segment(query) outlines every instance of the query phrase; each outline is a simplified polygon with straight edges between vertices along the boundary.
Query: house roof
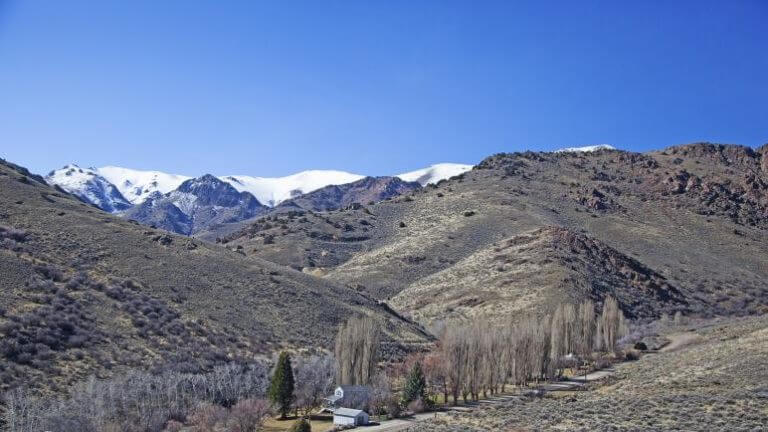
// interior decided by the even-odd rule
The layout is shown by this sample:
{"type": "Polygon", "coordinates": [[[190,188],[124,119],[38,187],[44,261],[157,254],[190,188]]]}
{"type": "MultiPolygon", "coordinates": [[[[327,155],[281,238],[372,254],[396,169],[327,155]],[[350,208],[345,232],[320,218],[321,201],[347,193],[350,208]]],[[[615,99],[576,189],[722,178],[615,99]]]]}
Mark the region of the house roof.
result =
{"type": "Polygon", "coordinates": [[[366,414],[364,411],[355,409],[345,408],[338,408],[333,411],[334,416],[351,417],[356,417],[360,415],[361,414],[366,414]]]}
{"type": "Polygon", "coordinates": [[[369,386],[361,385],[342,385],[338,387],[344,391],[345,392],[359,392],[363,391],[367,392],[371,390],[369,386]]]}

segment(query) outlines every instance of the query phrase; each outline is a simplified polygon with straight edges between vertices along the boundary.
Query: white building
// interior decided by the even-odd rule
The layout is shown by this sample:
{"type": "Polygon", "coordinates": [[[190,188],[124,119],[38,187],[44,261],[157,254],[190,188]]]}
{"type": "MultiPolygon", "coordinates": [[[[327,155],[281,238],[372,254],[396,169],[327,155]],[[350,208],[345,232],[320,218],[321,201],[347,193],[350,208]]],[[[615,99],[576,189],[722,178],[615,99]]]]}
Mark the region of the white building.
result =
{"type": "Polygon", "coordinates": [[[338,408],[334,410],[333,421],[334,425],[352,425],[356,426],[367,425],[369,422],[369,415],[365,411],[347,408],[338,408]]]}
{"type": "Polygon", "coordinates": [[[371,388],[367,386],[355,385],[343,385],[336,388],[333,395],[324,399],[326,408],[332,410],[339,407],[352,407],[360,409],[366,409],[371,396],[371,388]]]}

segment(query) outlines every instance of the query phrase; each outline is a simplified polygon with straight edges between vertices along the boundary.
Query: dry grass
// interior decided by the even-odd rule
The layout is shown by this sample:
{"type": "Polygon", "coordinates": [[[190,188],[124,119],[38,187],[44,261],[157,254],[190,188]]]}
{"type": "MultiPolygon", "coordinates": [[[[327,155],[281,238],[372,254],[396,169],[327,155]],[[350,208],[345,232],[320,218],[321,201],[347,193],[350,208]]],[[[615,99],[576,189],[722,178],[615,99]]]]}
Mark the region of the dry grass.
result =
{"type": "Polygon", "coordinates": [[[619,365],[615,376],[587,391],[534,400],[524,400],[462,414],[450,415],[428,424],[422,424],[412,430],[429,431],[526,430],[558,430],[581,431],[641,430],[648,431],[680,430],[689,431],[761,431],[768,422],[765,397],[760,394],[768,389],[768,316],[716,323],[699,330],[700,340],[675,351],[647,355],[640,360],[619,365]]]}

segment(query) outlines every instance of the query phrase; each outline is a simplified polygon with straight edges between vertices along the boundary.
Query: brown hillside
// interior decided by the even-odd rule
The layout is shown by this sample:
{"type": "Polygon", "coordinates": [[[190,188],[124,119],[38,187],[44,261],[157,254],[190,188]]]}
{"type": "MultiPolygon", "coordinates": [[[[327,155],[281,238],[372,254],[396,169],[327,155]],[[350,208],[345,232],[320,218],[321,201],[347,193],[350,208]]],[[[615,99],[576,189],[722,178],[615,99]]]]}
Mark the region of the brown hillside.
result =
{"type": "MultiPolygon", "coordinates": [[[[763,312],[768,298],[768,242],[768,202],[768,172],[763,168],[765,148],[756,150],[746,147],[703,143],[680,146],[645,154],[606,150],[590,153],[520,153],[495,155],[484,160],[471,172],[417,192],[358,209],[314,214],[304,219],[279,216],[266,227],[248,228],[228,238],[230,247],[242,247],[246,254],[260,256],[322,275],[326,278],[359,287],[382,300],[429,283],[430,277],[449,270],[475,254],[487,252],[509,239],[552,225],[584,236],[623,257],[633,260],[682,294],[683,298],[669,297],[661,309],[652,295],[621,300],[630,315],[656,315],[665,309],[683,308],[695,314],[763,312]]],[[[586,289],[588,279],[577,277],[562,285],[562,265],[546,267],[554,273],[536,275],[549,281],[544,287],[518,285],[525,293],[551,290],[592,296],[629,289],[621,267],[605,267],[600,271],[606,284],[586,289]]],[[[497,291],[499,286],[467,286],[464,279],[445,278],[441,289],[452,292],[497,291]]],[[[427,300],[413,298],[414,304],[396,303],[406,309],[427,300]]],[[[433,305],[434,310],[448,310],[447,306],[433,305]]],[[[573,251],[573,260],[584,259],[573,251]]]]}
{"type": "Polygon", "coordinates": [[[0,294],[3,303],[0,312],[0,388],[25,384],[53,390],[92,374],[106,376],[124,367],[158,368],[169,367],[185,370],[208,369],[214,364],[266,354],[280,347],[329,347],[338,323],[357,313],[374,316],[387,323],[389,353],[408,343],[419,343],[427,340],[421,330],[399,318],[370,297],[340,285],[214,245],[152,229],[114,217],[46,185],[22,169],[2,161],[0,168],[0,294]]]}

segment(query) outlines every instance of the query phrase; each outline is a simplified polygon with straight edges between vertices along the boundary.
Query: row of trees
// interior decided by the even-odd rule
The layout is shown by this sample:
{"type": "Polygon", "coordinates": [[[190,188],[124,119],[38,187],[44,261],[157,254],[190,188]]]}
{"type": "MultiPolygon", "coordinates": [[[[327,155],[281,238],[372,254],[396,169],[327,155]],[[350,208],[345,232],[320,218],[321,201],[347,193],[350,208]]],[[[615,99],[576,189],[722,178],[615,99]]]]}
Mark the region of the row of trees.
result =
{"type": "Polygon", "coordinates": [[[578,359],[586,360],[595,352],[613,351],[620,337],[627,332],[627,323],[615,299],[609,297],[605,300],[601,315],[596,315],[594,303],[589,300],[578,305],[564,304],[557,307],[552,315],[539,316],[529,315],[516,321],[498,325],[483,320],[446,326],[440,338],[438,351],[425,360],[432,383],[444,393],[446,402],[450,394],[455,404],[459,397],[478,399],[481,393],[485,395],[503,391],[506,384],[524,385],[529,382],[554,378],[561,375],[564,368],[574,366],[578,359]]]}

